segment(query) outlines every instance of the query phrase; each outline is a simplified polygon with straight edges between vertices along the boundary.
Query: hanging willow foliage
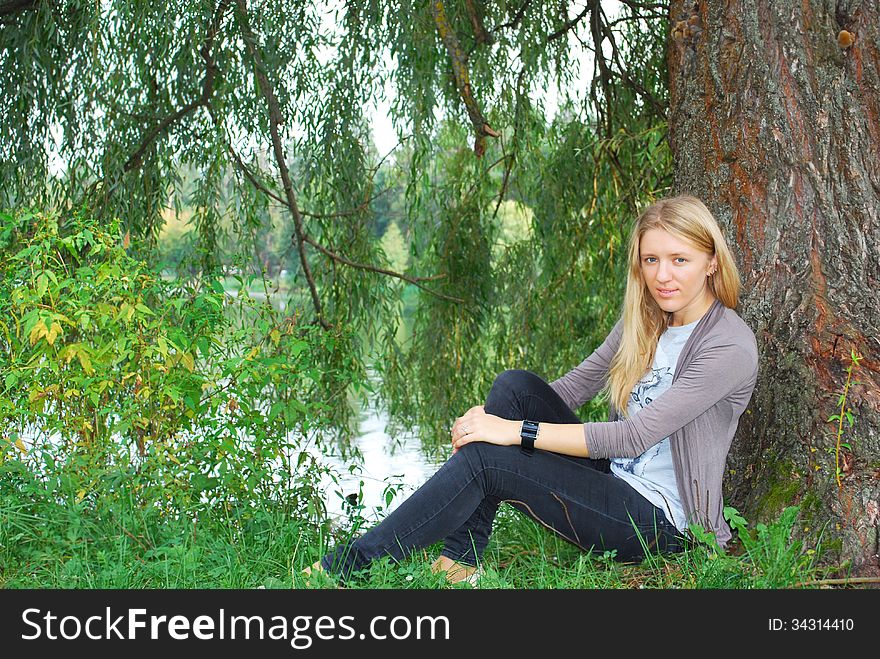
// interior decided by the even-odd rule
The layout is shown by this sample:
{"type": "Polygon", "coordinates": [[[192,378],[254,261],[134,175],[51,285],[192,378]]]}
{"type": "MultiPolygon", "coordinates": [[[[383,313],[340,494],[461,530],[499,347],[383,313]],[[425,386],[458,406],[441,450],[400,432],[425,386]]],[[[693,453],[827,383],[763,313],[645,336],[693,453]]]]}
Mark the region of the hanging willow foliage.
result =
{"type": "MultiPolygon", "coordinates": [[[[551,379],[576,363],[603,338],[615,320],[622,289],[621,251],[637,207],[669,188],[670,163],[665,137],[666,89],[664,55],[667,27],[665,3],[623,2],[619,17],[609,17],[598,0],[577,4],[523,0],[349,1],[330,8],[325,2],[206,0],[154,3],[113,0],[0,1],[0,206],[86,205],[98,218],[120,218],[133,252],[150,257],[168,207],[193,209],[204,273],[216,272],[223,226],[232,226],[245,253],[277,214],[283,216],[298,265],[294,308],[341,340],[327,349],[324,370],[363,369],[371,358],[382,377],[382,395],[395,419],[422,427],[426,439],[442,435],[456,416],[483,400],[495,373],[506,368],[527,368],[551,379]],[[405,213],[411,252],[408,271],[393,272],[372,233],[380,171],[394,169],[405,190],[405,213]],[[394,91],[391,110],[402,142],[393,155],[375,153],[366,109],[388,86],[394,91]],[[542,90],[555,85],[573,91],[578,83],[572,47],[579,43],[594,55],[592,81],[548,123],[542,90]],[[400,346],[395,339],[403,293],[418,293],[411,340],[400,346]],[[526,218],[522,235],[501,239],[501,217],[513,207],[526,218]],[[343,341],[341,327],[355,327],[361,342],[343,341]]],[[[330,377],[314,391],[347,424],[343,393],[332,389],[330,377]]]]}

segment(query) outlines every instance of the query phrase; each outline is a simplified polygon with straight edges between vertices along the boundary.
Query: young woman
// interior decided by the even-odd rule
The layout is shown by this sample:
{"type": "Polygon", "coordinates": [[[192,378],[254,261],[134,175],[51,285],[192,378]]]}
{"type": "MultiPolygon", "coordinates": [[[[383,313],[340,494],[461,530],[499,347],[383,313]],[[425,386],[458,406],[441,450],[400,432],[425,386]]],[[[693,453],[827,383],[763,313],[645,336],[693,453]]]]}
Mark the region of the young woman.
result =
{"type": "Polygon", "coordinates": [[[450,582],[472,577],[490,536],[493,520],[501,501],[511,505],[583,549],[616,550],[617,560],[640,560],[649,551],[680,552],[689,523],[696,523],[713,532],[721,547],[732,537],[722,514],[721,483],[729,446],[756,383],[758,358],[754,334],[734,310],[738,303],[739,273],[717,223],[702,202],[688,195],[656,201],[637,219],[629,245],[629,268],[622,315],[602,345],[570,372],[549,384],[530,371],[508,370],[497,377],[483,406],[473,407],[452,424],[453,456],[420,488],[369,532],[334,549],[310,569],[325,570],[342,582],[376,558],[387,554],[397,559],[443,539],[444,547],[433,569],[445,571],[450,582]],[[602,391],[610,399],[610,421],[582,423],[573,411],[602,391]]]}

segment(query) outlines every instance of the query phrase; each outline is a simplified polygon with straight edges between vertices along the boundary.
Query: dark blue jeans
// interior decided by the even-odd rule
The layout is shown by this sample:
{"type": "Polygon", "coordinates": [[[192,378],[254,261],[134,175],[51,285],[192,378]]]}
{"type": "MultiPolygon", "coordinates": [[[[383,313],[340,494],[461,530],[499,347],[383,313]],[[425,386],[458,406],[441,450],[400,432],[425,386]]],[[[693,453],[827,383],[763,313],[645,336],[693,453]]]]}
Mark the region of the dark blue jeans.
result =
{"type": "MultiPolygon", "coordinates": [[[[682,538],[663,512],[626,483],[610,473],[610,461],[568,456],[538,449],[526,456],[518,446],[501,446],[474,441],[455,453],[433,476],[381,522],[360,537],[341,544],[322,558],[323,568],[343,581],[381,555],[389,555],[398,560],[413,552],[443,540],[442,555],[468,565],[477,565],[488,542],[499,503],[506,502],[582,549],[616,550],[616,559],[624,561],[642,560],[646,547],[651,551],[676,552],[683,548],[682,538]]],[[[572,424],[582,422],[544,380],[527,370],[507,370],[496,378],[484,406],[487,413],[509,419],[572,424]]]]}

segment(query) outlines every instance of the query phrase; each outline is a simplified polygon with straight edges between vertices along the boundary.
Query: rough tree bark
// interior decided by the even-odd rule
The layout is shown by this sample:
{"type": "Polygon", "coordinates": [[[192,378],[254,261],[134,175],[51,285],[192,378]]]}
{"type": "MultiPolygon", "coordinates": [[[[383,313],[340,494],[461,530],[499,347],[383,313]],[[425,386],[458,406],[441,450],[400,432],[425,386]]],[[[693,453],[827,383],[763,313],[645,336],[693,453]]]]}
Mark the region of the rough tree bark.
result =
{"type": "Polygon", "coordinates": [[[743,416],[728,464],[726,499],[753,519],[771,518],[786,504],[802,505],[801,534],[825,527],[825,537],[838,539],[839,559],[851,559],[855,574],[878,574],[878,502],[880,498],[880,286],[880,9],[878,0],[739,0],[688,2],[672,0],[668,59],[670,78],[669,132],[674,159],[676,192],[701,196],[719,220],[735,251],[745,286],[738,311],[756,333],[761,357],[758,384],[748,411],[743,416]],[[844,423],[842,440],[853,448],[837,451],[838,425],[826,420],[839,412],[852,350],[863,356],[846,399],[855,426],[844,423]],[[838,460],[842,471],[839,487],[835,473],[838,460]]]}

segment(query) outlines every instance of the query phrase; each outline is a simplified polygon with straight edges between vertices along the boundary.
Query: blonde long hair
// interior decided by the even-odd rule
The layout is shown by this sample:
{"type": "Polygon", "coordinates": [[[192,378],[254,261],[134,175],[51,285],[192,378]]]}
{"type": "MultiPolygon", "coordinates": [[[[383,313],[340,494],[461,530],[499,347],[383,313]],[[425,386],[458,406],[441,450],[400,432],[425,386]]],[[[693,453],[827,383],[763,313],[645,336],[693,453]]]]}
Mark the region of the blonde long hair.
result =
{"type": "Polygon", "coordinates": [[[741,283],[739,272],[715,218],[700,200],[692,196],[683,195],[659,200],[644,210],[634,225],[629,244],[629,265],[622,317],[622,334],[619,347],[611,362],[608,379],[603,392],[621,416],[628,416],[627,405],[633,387],[652,365],[659,337],[667,327],[672,314],[662,310],[648,291],[641,272],[640,245],[642,236],[651,229],[662,229],[676,237],[717,258],[717,268],[708,285],[713,294],[728,308],[737,308],[741,283]]]}

